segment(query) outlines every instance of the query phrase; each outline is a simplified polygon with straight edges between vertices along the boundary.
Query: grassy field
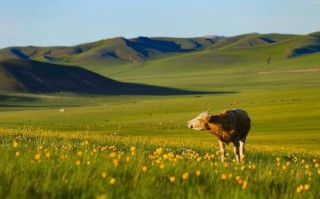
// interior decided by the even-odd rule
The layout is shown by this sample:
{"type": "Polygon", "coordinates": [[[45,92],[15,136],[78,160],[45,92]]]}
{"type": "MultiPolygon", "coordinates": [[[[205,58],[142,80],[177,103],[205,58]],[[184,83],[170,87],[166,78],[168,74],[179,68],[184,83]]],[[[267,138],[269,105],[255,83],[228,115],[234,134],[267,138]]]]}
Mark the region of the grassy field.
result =
{"type": "Polygon", "coordinates": [[[320,162],[320,127],[318,122],[320,105],[319,100],[320,88],[301,88],[299,89],[268,91],[248,91],[244,93],[231,93],[194,96],[78,96],[70,94],[52,95],[18,95],[2,97],[0,138],[1,144],[1,164],[6,166],[1,171],[0,191],[2,198],[148,198],[210,198],[214,197],[239,198],[319,198],[320,162]],[[228,156],[225,164],[220,163],[218,144],[215,137],[206,132],[197,132],[186,128],[186,122],[202,111],[211,108],[214,114],[231,107],[241,107],[248,111],[252,119],[252,130],[248,137],[245,163],[239,165],[235,163],[231,146],[227,147],[228,156]],[[66,112],[58,112],[62,107],[66,112]]]}
{"type": "Polygon", "coordinates": [[[0,129],[1,147],[1,164],[6,166],[1,169],[0,193],[2,198],[143,198],[210,198],[214,197],[237,198],[319,198],[319,184],[320,176],[319,153],[308,153],[296,148],[289,150],[271,146],[257,146],[249,145],[246,163],[236,164],[231,153],[227,153],[226,163],[220,163],[219,151],[208,142],[202,142],[196,139],[182,139],[164,138],[120,136],[101,133],[59,133],[28,128],[18,130],[0,129]]]}
{"type": "Polygon", "coordinates": [[[243,50],[225,49],[225,53],[208,50],[199,53],[179,55],[154,61],[111,67],[96,67],[97,71],[117,80],[157,85],[199,91],[209,91],[217,93],[202,95],[128,96],[78,95],[69,93],[51,94],[32,94],[4,93],[0,94],[0,164],[4,165],[0,171],[0,198],[178,198],[319,198],[320,163],[320,87],[318,54],[286,59],[278,53],[284,51],[280,44],[277,52],[256,48],[256,52],[249,56],[252,49],[243,50]],[[216,138],[208,133],[190,130],[186,126],[186,122],[209,108],[213,114],[232,108],[243,108],[248,112],[252,120],[252,128],[247,140],[246,158],[244,163],[236,165],[232,151],[232,146],[228,146],[228,156],[225,164],[221,164],[219,157],[218,144],[216,138]],[[267,54],[273,55],[273,62],[269,66],[265,62],[267,54]],[[232,59],[232,63],[225,62],[232,59]]]}

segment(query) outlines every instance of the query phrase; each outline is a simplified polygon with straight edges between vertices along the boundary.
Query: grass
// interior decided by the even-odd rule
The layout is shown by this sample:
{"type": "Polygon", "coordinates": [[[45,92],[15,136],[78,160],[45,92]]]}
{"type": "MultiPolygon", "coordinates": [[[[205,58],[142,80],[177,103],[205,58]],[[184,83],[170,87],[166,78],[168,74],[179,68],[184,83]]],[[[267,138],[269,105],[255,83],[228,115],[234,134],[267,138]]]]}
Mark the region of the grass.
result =
{"type": "Polygon", "coordinates": [[[239,198],[319,198],[320,159],[319,112],[319,88],[300,88],[287,90],[253,91],[214,95],[162,96],[88,96],[68,94],[52,95],[13,95],[5,94],[1,96],[3,106],[0,113],[2,117],[0,133],[0,142],[1,164],[6,166],[1,171],[0,192],[1,198],[161,198],[210,198],[214,197],[239,198]],[[220,163],[218,144],[215,137],[207,133],[186,129],[186,122],[203,110],[210,108],[214,114],[230,107],[241,107],[248,111],[252,119],[252,129],[248,137],[245,162],[239,165],[235,163],[231,145],[227,148],[228,156],[225,164],[220,163]],[[59,108],[64,108],[66,112],[60,113],[59,108]]]}
{"type": "Polygon", "coordinates": [[[284,150],[278,150],[274,153],[274,147],[263,148],[249,146],[247,160],[242,164],[236,164],[232,154],[227,153],[227,159],[224,164],[220,163],[219,153],[216,147],[212,148],[211,144],[199,142],[194,140],[182,140],[159,138],[137,137],[124,137],[104,134],[62,133],[27,128],[18,130],[0,129],[1,149],[2,157],[0,161],[2,165],[7,165],[1,171],[0,191],[2,198],[142,198],[164,198],[210,198],[215,197],[238,198],[268,198],[272,197],[291,198],[319,198],[318,188],[320,177],[319,154],[309,153],[299,150],[288,151],[284,150]]]}
{"type": "Polygon", "coordinates": [[[248,111],[253,121],[252,128],[248,141],[248,145],[255,144],[279,147],[296,147],[308,150],[320,150],[319,141],[320,137],[319,133],[320,127],[316,118],[319,118],[319,88],[287,90],[210,95],[194,96],[149,96],[97,97],[69,96],[64,97],[58,96],[44,97],[34,101],[24,102],[23,107],[3,107],[1,113],[2,117],[1,126],[9,128],[29,127],[70,132],[85,131],[92,133],[101,132],[109,135],[116,133],[120,136],[139,136],[163,138],[168,137],[186,139],[196,139],[216,145],[215,138],[208,133],[192,131],[186,128],[186,121],[194,117],[200,112],[211,108],[214,114],[229,108],[240,107],[248,111]],[[66,112],[60,113],[59,108],[64,108],[66,112]]]}
{"type": "MultiPolygon", "coordinates": [[[[252,48],[226,48],[218,51],[208,48],[199,52],[180,54],[156,60],[150,59],[142,63],[119,65],[109,67],[94,65],[94,69],[114,79],[129,82],[143,83],[199,91],[222,91],[226,93],[195,95],[163,96],[125,96],[80,95],[67,93],[51,94],[34,94],[0,93],[0,155],[0,165],[7,165],[0,170],[0,198],[179,198],[319,198],[320,127],[319,123],[320,111],[319,53],[291,58],[286,58],[287,41],[281,41],[274,47],[263,45],[252,48]],[[186,122],[209,108],[214,114],[227,109],[240,107],[246,110],[252,119],[252,128],[247,140],[246,161],[241,164],[235,164],[231,144],[227,149],[229,154],[225,164],[220,163],[217,139],[207,132],[200,132],[187,129],[186,122]],[[266,64],[266,59],[272,54],[272,64],[266,64]]],[[[304,38],[291,38],[299,47],[304,43],[304,38]]]]}

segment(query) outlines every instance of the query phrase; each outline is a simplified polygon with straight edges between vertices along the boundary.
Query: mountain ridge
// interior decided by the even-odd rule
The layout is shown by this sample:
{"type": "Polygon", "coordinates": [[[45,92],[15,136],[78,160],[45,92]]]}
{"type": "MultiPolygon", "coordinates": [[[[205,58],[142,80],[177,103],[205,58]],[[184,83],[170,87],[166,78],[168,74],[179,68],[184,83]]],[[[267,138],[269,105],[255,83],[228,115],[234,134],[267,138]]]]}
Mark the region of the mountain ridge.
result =
{"type": "MultiPolygon", "coordinates": [[[[318,33],[317,32],[306,35],[280,34],[276,33],[265,34],[252,33],[228,37],[219,36],[209,37],[178,38],[170,37],[140,37],[127,39],[122,37],[118,37],[80,44],[73,46],[57,46],[47,47],[27,46],[23,47],[19,46],[0,49],[0,59],[14,58],[21,59],[27,59],[48,62],[82,65],[90,64],[95,65],[109,64],[112,65],[120,65],[128,63],[140,63],[152,59],[157,59],[174,55],[179,54],[197,52],[207,48],[211,49],[222,50],[236,48],[244,48],[267,45],[279,43],[293,39],[304,37],[317,37],[318,33]]],[[[299,52],[292,52],[296,57],[299,52]]],[[[318,47],[314,48],[318,53],[318,47]]],[[[288,49],[293,48],[289,46],[288,49]]]]}
{"type": "Polygon", "coordinates": [[[243,72],[252,70],[259,71],[268,68],[279,70],[284,67],[295,67],[302,68],[305,62],[300,61],[294,66],[295,60],[309,60],[309,67],[318,67],[318,58],[320,54],[320,31],[304,35],[282,34],[273,33],[269,34],[250,33],[231,37],[196,37],[192,38],[148,37],[140,37],[128,39],[119,37],[71,46],[36,47],[38,46],[12,47],[0,49],[0,91],[21,92],[70,92],[104,94],[154,94],[184,94],[192,92],[168,88],[169,87],[186,88],[187,82],[181,82],[183,76],[190,77],[196,74],[201,75],[231,72],[243,72]],[[160,78],[171,78],[180,77],[180,81],[174,79],[171,83],[164,81],[159,81],[160,78]],[[99,85],[109,85],[115,85],[115,87],[100,88],[99,85]],[[109,77],[122,81],[122,82],[112,81],[109,77]],[[53,85],[44,85],[51,81],[53,85]],[[134,82],[139,84],[125,83],[123,82],[134,82]],[[152,84],[157,86],[149,86],[145,84],[152,84]],[[166,89],[160,86],[167,85],[166,89]],[[177,85],[172,82],[180,82],[177,85]],[[62,88],[60,84],[66,84],[62,88]]]}

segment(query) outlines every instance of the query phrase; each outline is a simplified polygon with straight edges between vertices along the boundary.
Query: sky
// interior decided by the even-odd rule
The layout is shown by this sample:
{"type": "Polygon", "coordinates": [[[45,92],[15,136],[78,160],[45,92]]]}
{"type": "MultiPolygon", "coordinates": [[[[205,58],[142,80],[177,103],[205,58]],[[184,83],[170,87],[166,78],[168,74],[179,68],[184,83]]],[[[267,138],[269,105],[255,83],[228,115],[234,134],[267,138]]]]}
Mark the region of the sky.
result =
{"type": "Polygon", "coordinates": [[[68,46],[121,36],[127,38],[132,38],[140,36],[156,37],[160,36],[171,37],[191,37],[215,35],[224,36],[233,36],[248,33],[278,33],[305,34],[320,31],[320,0],[201,0],[85,0],[0,0],[0,48],[12,46],[68,46]]]}

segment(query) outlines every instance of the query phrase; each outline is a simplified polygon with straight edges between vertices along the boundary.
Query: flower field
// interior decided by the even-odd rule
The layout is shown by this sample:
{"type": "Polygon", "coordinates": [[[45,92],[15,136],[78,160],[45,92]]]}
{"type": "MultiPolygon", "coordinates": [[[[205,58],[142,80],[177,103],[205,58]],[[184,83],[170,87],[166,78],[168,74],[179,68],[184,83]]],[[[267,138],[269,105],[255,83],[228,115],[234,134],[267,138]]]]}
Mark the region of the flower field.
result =
{"type": "Polygon", "coordinates": [[[255,146],[248,146],[244,163],[237,164],[231,149],[229,147],[225,163],[221,163],[217,143],[203,143],[192,140],[167,139],[133,136],[127,136],[105,135],[101,133],[87,133],[54,132],[38,129],[8,129],[2,128],[0,132],[0,191],[0,198],[141,198],[297,198],[320,198],[320,159],[319,153],[300,150],[284,150],[273,147],[260,148],[255,146]]]}

